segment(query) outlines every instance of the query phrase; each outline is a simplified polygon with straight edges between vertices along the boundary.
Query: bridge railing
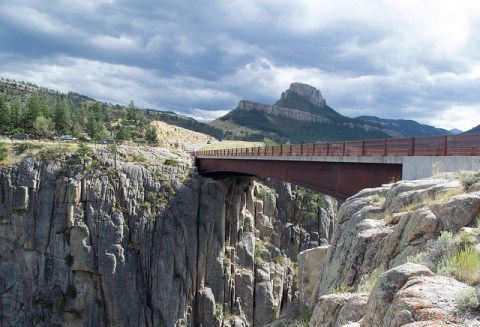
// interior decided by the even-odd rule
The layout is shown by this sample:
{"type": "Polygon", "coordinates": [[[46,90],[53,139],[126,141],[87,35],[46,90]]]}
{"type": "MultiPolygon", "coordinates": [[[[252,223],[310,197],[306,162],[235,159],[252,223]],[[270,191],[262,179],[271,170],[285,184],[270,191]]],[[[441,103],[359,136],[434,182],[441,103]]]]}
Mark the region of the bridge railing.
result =
{"type": "Polygon", "coordinates": [[[417,137],[365,140],[326,142],[307,144],[299,144],[229,149],[198,151],[193,154],[195,155],[210,156],[214,157],[277,156],[480,156],[480,133],[473,133],[469,134],[446,135],[434,136],[423,136],[417,137]]]}

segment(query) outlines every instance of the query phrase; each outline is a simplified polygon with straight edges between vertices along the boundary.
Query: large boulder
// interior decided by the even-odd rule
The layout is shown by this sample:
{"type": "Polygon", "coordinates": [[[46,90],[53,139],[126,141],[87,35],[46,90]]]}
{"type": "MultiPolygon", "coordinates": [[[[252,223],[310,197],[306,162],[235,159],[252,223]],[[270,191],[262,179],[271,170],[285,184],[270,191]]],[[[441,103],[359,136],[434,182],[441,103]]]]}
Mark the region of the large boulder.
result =
{"type": "Polygon", "coordinates": [[[455,304],[455,295],[459,292],[468,288],[469,286],[450,278],[434,275],[427,267],[417,264],[407,263],[387,271],[376,284],[369,297],[366,309],[366,313],[361,323],[361,327],[391,327],[402,326],[412,323],[422,322],[422,326],[441,326],[447,323],[451,326],[461,326],[465,320],[457,315],[458,309],[455,304]]]}
{"type": "Polygon", "coordinates": [[[309,327],[325,327],[344,326],[358,322],[365,314],[366,306],[368,297],[368,293],[340,293],[338,294],[333,294],[325,295],[319,298],[318,305],[316,306],[309,323],[309,327]]]}

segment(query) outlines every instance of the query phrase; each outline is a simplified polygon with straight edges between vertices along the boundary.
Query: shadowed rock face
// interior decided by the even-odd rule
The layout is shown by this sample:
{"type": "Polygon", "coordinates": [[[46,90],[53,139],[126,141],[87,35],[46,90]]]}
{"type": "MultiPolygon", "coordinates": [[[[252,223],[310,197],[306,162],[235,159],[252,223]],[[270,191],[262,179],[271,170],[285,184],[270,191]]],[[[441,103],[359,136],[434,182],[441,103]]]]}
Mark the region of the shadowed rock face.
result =
{"type": "Polygon", "coordinates": [[[110,154],[96,149],[94,160],[67,155],[65,159],[49,163],[30,158],[13,167],[0,170],[0,292],[1,326],[221,326],[263,326],[297,299],[293,261],[300,251],[319,245],[319,235],[331,235],[320,226],[331,226],[324,219],[334,220],[335,204],[328,198],[322,211],[322,217],[313,221],[295,221],[295,193],[287,184],[278,184],[275,191],[251,179],[206,180],[197,176],[185,157],[177,156],[178,164],[166,164],[165,159],[176,155],[159,150],[120,149],[116,164],[110,154]],[[143,156],[145,163],[134,162],[139,155],[143,156]]]}

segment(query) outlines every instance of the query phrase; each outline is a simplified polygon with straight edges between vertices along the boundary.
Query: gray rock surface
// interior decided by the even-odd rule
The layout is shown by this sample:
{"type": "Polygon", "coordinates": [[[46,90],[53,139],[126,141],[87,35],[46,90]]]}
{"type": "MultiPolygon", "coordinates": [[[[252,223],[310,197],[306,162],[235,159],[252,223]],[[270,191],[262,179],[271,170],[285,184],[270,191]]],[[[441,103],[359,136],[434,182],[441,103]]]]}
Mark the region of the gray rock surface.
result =
{"type": "MultiPolygon", "coordinates": [[[[275,191],[249,178],[230,179],[214,181],[197,176],[188,157],[164,150],[119,147],[117,159],[101,148],[94,149],[94,157],[85,159],[67,153],[51,163],[29,158],[16,165],[0,170],[0,304],[1,326],[249,326],[266,324],[297,301],[298,291],[294,280],[296,272],[293,262],[300,251],[315,245],[310,240],[316,238],[320,228],[316,224],[307,230],[294,218],[295,202],[291,187],[281,183],[277,184],[275,191]],[[180,164],[166,164],[166,158],[176,158],[180,164]]],[[[334,208],[324,207],[325,213],[334,214],[334,208]]]]}
{"type": "MultiPolygon", "coordinates": [[[[444,177],[414,181],[402,181],[377,188],[363,190],[342,204],[338,212],[335,231],[331,243],[326,252],[319,257],[316,264],[316,277],[309,277],[315,273],[315,267],[310,267],[303,278],[317,283],[315,293],[311,296],[311,285],[307,288],[300,288],[300,299],[307,298],[302,304],[315,308],[309,326],[360,326],[364,327],[381,326],[474,326],[480,318],[478,313],[463,313],[455,304],[455,294],[470,287],[453,279],[434,275],[427,267],[411,263],[405,264],[410,257],[420,252],[429,240],[437,238],[442,231],[457,232],[475,224],[475,218],[480,215],[479,193],[475,191],[466,194],[455,176],[444,177]],[[389,270],[382,275],[368,295],[368,303],[359,304],[355,312],[364,312],[356,317],[347,317],[341,312],[353,312],[344,310],[350,298],[359,296],[363,293],[331,294],[335,290],[345,290],[356,291],[369,276],[373,278],[375,272],[382,269],[389,270]]],[[[308,250],[299,254],[299,268],[306,256],[314,250],[308,250]]]]}
{"type": "Polygon", "coordinates": [[[463,326],[465,319],[458,316],[459,311],[455,304],[455,294],[470,287],[449,277],[434,276],[432,272],[424,266],[413,264],[406,264],[390,270],[383,275],[372,291],[368,300],[365,316],[361,323],[362,327],[404,326],[412,323],[433,326],[440,326],[444,325],[455,326],[463,326]]]}
{"type": "Polygon", "coordinates": [[[316,306],[309,323],[309,327],[322,327],[345,326],[359,321],[365,314],[368,297],[367,293],[341,293],[337,294],[333,294],[325,295],[319,298],[318,305],[316,306]]]}

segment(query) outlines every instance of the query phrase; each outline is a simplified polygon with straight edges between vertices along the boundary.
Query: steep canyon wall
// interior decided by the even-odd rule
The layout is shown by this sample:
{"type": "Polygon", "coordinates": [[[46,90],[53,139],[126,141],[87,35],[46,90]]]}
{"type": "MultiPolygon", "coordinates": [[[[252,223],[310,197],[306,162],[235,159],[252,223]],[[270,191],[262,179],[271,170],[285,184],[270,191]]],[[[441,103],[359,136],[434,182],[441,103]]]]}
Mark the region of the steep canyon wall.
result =
{"type": "Polygon", "coordinates": [[[322,244],[330,237],[337,204],[327,197],[311,199],[291,189],[290,185],[272,181],[265,184],[251,179],[229,179],[215,181],[198,177],[186,157],[161,150],[121,149],[117,158],[98,148],[90,158],[73,153],[50,161],[28,158],[13,166],[0,170],[0,326],[262,326],[273,320],[283,311],[294,310],[298,295],[296,257],[300,251],[322,244]],[[316,205],[321,207],[317,214],[316,205]]]}

